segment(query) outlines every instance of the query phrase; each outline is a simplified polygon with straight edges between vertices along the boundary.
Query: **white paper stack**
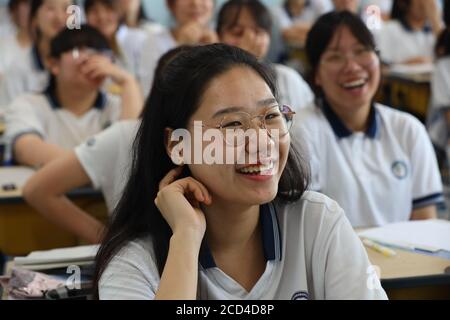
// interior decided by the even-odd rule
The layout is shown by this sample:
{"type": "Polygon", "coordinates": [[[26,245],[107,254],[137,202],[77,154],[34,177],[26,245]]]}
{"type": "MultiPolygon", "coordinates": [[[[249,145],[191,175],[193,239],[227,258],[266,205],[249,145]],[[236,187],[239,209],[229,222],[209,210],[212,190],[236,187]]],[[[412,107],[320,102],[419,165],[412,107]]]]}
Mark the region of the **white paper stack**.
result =
{"type": "Polygon", "coordinates": [[[89,246],[82,246],[69,248],[57,249],[45,251],[36,251],[31,253],[25,257],[16,257],[14,260],[15,266],[36,271],[60,268],[64,268],[73,265],[80,266],[89,265],[93,263],[99,247],[98,245],[93,245],[89,246]]]}
{"type": "Polygon", "coordinates": [[[417,249],[432,252],[437,252],[442,250],[450,252],[450,221],[440,220],[424,220],[422,221],[411,221],[392,224],[377,228],[367,230],[357,233],[361,238],[365,238],[389,245],[412,250],[417,249]]]}

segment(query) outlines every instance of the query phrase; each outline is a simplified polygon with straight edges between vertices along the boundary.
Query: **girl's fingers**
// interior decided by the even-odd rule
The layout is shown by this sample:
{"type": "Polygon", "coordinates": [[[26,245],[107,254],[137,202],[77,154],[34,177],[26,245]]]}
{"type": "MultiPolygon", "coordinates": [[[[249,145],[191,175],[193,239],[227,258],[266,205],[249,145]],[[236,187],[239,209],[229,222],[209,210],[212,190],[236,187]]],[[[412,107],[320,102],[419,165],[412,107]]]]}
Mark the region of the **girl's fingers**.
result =
{"type": "Polygon", "coordinates": [[[177,177],[181,174],[183,167],[178,167],[174,169],[173,169],[167,173],[165,177],[162,179],[159,185],[159,190],[161,190],[165,187],[169,185],[175,181],[177,177]]]}

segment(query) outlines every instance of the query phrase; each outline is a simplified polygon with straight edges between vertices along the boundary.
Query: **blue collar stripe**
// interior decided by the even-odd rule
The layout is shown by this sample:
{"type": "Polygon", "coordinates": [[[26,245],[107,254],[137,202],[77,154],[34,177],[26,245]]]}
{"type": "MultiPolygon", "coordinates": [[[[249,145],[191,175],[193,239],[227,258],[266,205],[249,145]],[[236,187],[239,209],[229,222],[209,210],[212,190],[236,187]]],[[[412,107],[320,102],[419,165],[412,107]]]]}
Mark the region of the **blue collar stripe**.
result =
{"type": "Polygon", "coordinates": [[[45,67],[38,50],[37,47],[38,46],[33,46],[32,51],[32,55],[34,64],[36,68],[40,71],[45,71],[45,67]]]}
{"type": "MultiPolygon", "coordinates": [[[[61,104],[56,96],[54,88],[50,85],[49,85],[44,92],[45,95],[52,109],[59,109],[61,108],[61,104]]],[[[106,104],[106,95],[102,92],[100,90],[95,101],[93,107],[99,110],[103,110],[105,108],[106,104]]]]}
{"type": "MultiPolygon", "coordinates": [[[[348,129],[338,116],[332,109],[326,101],[322,100],[319,104],[320,107],[331,126],[336,136],[340,139],[346,138],[352,135],[354,133],[349,129],[348,129]]],[[[379,116],[376,107],[372,104],[369,116],[369,125],[366,134],[369,138],[374,139],[377,137],[378,130],[379,124],[379,116]]]]}

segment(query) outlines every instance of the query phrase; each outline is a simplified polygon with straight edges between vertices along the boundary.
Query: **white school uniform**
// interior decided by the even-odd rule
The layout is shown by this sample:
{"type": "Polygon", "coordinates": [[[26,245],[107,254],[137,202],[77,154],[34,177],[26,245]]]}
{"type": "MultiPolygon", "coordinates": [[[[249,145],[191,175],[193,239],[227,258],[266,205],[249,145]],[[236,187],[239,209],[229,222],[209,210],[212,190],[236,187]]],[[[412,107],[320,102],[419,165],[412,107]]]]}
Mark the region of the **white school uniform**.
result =
{"type": "Polygon", "coordinates": [[[143,53],[142,49],[145,42],[148,36],[148,33],[142,30],[135,28],[130,28],[124,25],[121,25],[116,33],[116,37],[122,56],[118,58],[117,63],[131,73],[137,77],[138,75],[139,64],[140,58],[143,53]]]}
{"type": "Polygon", "coordinates": [[[20,55],[11,60],[9,64],[3,72],[4,74],[4,80],[0,82],[0,107],[5,107],[11,103],[16,98],[25,93],[32,92],[36,93],[44,91],[49,81],[50,76],[48,72],[45,68],[41,58],[38,53],[36,47],[32,47],[24,56],[20,55]]]}
{"type": "Polygon", "coordinates": [[[128,180],[131,162],[132,147],[140,122],[139,120],[128,120],[115,123],[111,127],[89,139],[87,141],[75,148],[75,153],[84,170],[89,177],[94,188],[101,190],[105,199],[109,214],[112,213],[122,194],[124,188],[128,180]]]}
{"type": "Polygon", "coordinates": [[[5,6],[2,7],[0,4],[0,38],[8,37],[9,36],[16,33],[16,28],[10,17],[8,8],[5,6]]]}
{"type": "Polygon", "coordinates": [[[140,58],[139,68],[137,77],[139,79],[144,97],[147,97],[152,87],[154,76],[159,60],[165,53],[178,46],[178,45],[175,39],[172,35],[170,29],[163,28],[158,31],[149,34],[142,48],[143,53],[140,58]]]}
{"type": "Polygon", "coordinates": [[[435,154],[431,142],[423,125],[411,115],[377,104],[373,106],[369,120],[368,132],[351,132],[325,102],[319,107],[310,107],[303,109],[298,113],[292,134],[307,143],[311,163],[312,177],[312,189],[317,190],[336,200],[342,206],[353,227],[365,227],[380,226],[391,223],[409,220],[413,210],[435,204],[443,200],[442,185],[435,154]]]}
{"type": "Polygon", "coordinates": [[[121,100],[117,97],[100,93],[97,98],[93,107],[83,115],[77,116],[61,107],[55,96],[48,89],[46,92],[39,94],[26,94],[22,95],[13,101],[7,108],[5,113],[6,125],[5,137],[9,150],[6,155],[6,161],[12,161],[12,154],[13,147],[18,138],[26,134],[35,134],[39,136],[48,143],[54,144],[65,149],[69,150],[77,146],[93,135],[105,129],[120,119],[122,107],[121,106],[121,100]]]}
{"type": "Polygon", "coordinates": [[[274,64],[273,66],[276,74],[277,86],[279,98],[279,102],[282,104],[285,104],[293,108],[293,111],[298,111],[302,108],[306,107],[314,103],[314,95],[311,89],[304,79],[300,75],[298,72],[291,68],[280,64],[274,64]]]}
{"type": "Polygon", "coordinates": [[[279,27],[281,30],[290,28],[291,27],[298,23],[310,23],[310,24],[314,23],[317,18],[323,13],[312,4],[309,6],[305,7],[301,15],[295,17],[291,17],[283,6],[276,6],[272,9],[273,11],[273,15],[277,22],[279,27]]]}
{"type": "MultiPolygon", "coordinates": [[[[198,275],[198,299],[207,300],[217,300],[240,299],[249,300],[364,299],[386,299],[386,295],[373,271],[364,248],[356,235],[338,204],[325,196],[314,192],[306,192],[300,200],[291,204],[285,204],[278,201],[261,206],[260,219],[263,239],[264,253],[267,262],[265,272],[249,293],[217,266],[206,242],[204,242],[200,251],[198,275]]],[[[113,258],[102,275],[99,284],[99,299],[154,299],[160,280],[155,261],[151,239],[147,238],[129,243],[113,258]]]]}
{"type": "Polygon", "coordinates": [[[19,61],[23,61],[26,59],[26,55],[30,54],[31,47],[22,47],[19,43],[17,39],[16,35],[11,35],[4,38],[0,38],[0,74],[2,74],[12,63],[16,58],[18,62],[19,61]]]}
{"type": "Polygon", "coordinates": [[[428,113],[427,121],[428,131],[433,142],[437,146],[446,151],[449,139],[449,130],[447,122],[446,114],[450,109],[450,57],[446,57],[438,60],[436,63],[433,74],[431,86],[432,96],[430,107],[428,113]]]}
{"type": "Polygon", "coordinates": [[[380,52],[382,61],[391,64],[398,64],[419,56],[433,57],[433,52],[436,40],[431,28],[427,27],[419,31],[414,31],[397,20],[393,20],[383,23],[381,30],[374,33],[375,38],[380,52]]]}

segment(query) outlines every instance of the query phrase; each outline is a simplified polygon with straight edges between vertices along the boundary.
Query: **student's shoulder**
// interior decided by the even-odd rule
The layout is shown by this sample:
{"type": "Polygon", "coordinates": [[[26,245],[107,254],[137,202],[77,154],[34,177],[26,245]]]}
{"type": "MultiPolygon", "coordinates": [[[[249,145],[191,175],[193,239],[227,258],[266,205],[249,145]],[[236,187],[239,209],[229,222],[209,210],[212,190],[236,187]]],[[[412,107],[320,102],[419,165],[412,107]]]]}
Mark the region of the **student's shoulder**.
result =
{"type": "Polygon", "coordinates": [[[136,239],[125,244],[112,259],[108,266],[109,273],[122,272],[136,271],[136,270],[145,275],[151,275],[154,271],[155,262],[153,252],[153,246],[151,237],[145,237],[143,238],[136,239]]]}
{"type": "Polygon", "coordinates": [[[306,130],[310,133],[318,131],[322,131],[323,126],[327,123],[327,121],[322,112],[321,109],[314,104],[312,104],[297,111],[294,120],[294,128],[298,128],[306,130]]]}
{"type": "Polygon", "coordinates": [[[273,63],[273,67],[278,77],[282,76],[280,77],[299,79],[303,81],[304,81],[300,74],[297,71],[290,67],[282,64],[275,63],[274,65],[273,63]]]}
{"type": "Polygon", "coordinates": [[[24,107],[31,107],[38,109],[50,109],[50,106],[46,95],[42,93],[25,93],[18,96],[11,102],[10,106],[11,108],[24,107]]]}
{"type": "Polygon", "coordinates": [[[450,56],[446,56],[438,59],[437,60],[435,64],[434,72],[435,74],[437,73],[449,75],[447,76],[450,77],[450,56]]]}
{"type": "Polygon", "coordinates": [[[380,115],[382,120],[387,127],[391,130],[407,135],[411,135],[415,136],[418,132],[425,131],[425,127],[417,118],[410,114],[381,104],[375,104],[376,109],[380,115]]]}
{"type": "Polygon", "coordinates": [[[287,218],[295,219],[299,219],[307,224],[308,228],[321,227],[325,225],[333,225],[345,215],[343,210],[337,202],[323,194],[311,191],[305,191],[301,198],[298,201],[284,205],[287,213],[287,218]]]}

